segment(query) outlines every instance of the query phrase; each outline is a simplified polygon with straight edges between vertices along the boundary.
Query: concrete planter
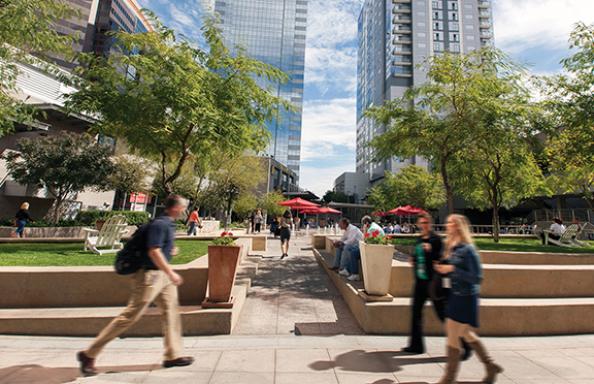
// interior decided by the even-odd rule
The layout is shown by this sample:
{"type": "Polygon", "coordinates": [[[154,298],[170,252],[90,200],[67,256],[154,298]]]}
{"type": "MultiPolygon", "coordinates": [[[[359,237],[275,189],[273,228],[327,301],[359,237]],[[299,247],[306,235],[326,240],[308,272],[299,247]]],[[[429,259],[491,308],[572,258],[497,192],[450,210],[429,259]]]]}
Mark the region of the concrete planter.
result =
{"type": "Polygon", "coordinates": [[[390,245],[377,245],[367,244],[361,241],[360,246],[363,277],[365,291],[368,295],[379,296],[383,296],[387,295],[389,291],[392,267],[392,261],[394,253],[394,246],[390,245]]]}
{"type": "Polygon", "coordinates": [[[208,245],[208,298],[202,303],[203,308],[229,308],[233,306],[233,300],[231,294],[235,281],[237,269],[239,263],[241,250],[241,246],[222,246],[208,245]]]}

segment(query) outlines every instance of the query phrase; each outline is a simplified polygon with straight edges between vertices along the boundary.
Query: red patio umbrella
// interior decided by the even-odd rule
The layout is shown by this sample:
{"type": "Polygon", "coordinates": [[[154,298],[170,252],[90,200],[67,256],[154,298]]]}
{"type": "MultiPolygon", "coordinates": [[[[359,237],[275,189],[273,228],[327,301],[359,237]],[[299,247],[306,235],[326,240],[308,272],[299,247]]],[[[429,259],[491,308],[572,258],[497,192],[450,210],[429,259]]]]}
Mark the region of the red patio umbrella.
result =
{"type": "Polygon", "coordinates": [[[384,217],[388,215],[386,212],[378,211],[371,213],[371,216],[380,217],[384,217]]]}
{"type": "Polygon", "coordinates": [[[342,212],[338,210],[328,207],[321,207],[323,208],[319,208],[318,211],[321,214],[342,214],[342,212]]]}
{"type": "Polygon", "coordinates": [[[284,201],[279,203],[279,205],[291,208],[292,209],[298,209],[305,208],[318,207],[319,205],[303,199],[301,198],[295,198],[290,200],[284,201]]]}
{"type": "Polygon", "coordinates": [[[401,206],[387,212],[389,214],[395,215],[398,216],[413,216],[427,213],[426,211],[420,208],[415,207],[408,205],[406,206],[401,206]]]}

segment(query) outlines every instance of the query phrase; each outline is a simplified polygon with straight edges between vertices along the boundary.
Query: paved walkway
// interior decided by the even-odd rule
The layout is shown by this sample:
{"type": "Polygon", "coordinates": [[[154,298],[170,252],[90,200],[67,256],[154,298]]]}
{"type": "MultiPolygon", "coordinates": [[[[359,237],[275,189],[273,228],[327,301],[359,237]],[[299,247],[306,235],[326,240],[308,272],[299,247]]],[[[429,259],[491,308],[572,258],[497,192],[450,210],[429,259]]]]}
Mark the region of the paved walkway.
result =
{"type": "Polygon", "coordinates": [[[291,239],[288,258],[280,261],[280,239],[268,239],[268,250],[259,261],[259,273],[253,280],[249,295],[234,333],[240,335],[289,335],[295,333],[302,335],[330,335],[345,334],[350,335],[363,334],[339,293],[325,272],[316,262],[308,240],[304,231],[291,239]]]}
{"type": "MultiPolygon", "coordinates": [[[[102,373],[97,377],[80,378],[74,356],[77,351],[87,346],[91,339],[79,338],[0,336],[0,384],[58,384],[71,382],[85,384],[160,383],[191,384],[302,384],[386,384],[395,383],[418,384],[437,382],[444,369],[444,339],[439,337],[427,338],[427,355],[407,356],[395,352],[407,343],[405,337],[364,336],[329,280],[317,265],[305,239],[291,242],[290,258],[280,261],[278,241],[271,242],[269,251],[260,262],[260,271],[233,336],[185,337],[186,352],[197,360],[193,366],[166,370],[160,368],[162,338],[134,338],[117,340],[108,346],[97,363],[102,373]]],[[[489,338],[484,340],[496,359],[507,370],[498,383],[533,384],[594,384],[594,335],[565,337],[489,338]]],[[[474,358],[462,366],[460,383],[480,383],[482,368],[479,362],[474,358]]]]}

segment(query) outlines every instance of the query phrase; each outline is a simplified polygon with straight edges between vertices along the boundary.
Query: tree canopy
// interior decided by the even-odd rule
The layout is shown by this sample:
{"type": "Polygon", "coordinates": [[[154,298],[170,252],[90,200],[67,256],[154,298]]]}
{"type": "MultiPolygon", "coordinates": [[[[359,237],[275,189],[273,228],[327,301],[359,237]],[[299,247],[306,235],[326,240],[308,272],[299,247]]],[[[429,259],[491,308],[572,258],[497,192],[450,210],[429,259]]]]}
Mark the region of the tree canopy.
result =
{"type": "MultiPolygon", "coordinates": [[[[134,153],[156,160],[159,164],[159,177],[164,191],[171,194],[175,180],[179,178],[188,162],[211,151],[218,153],[242,153],[246,150],[257,152],[265,147],[269,138],[265,123],[274,117],[279,108],[292,108],[287,101],[260,87],[258,78],[280,83],[287,80],[286,75],[278,69],[247,56],[241,52],[233,56],[224,45],[219,31],[211,19],[206,23],[203,32],[209,50],[202,50],[183,40],[178,39],[175,33],[155,20],[156,32],[131,34],[120,31],[113,34],[117,50],[105,58],[88,55],[81,57],[83,65],[77,68],[78,78],[73,81],[79,91],[69,96],[67,104],[70,108],[99,114],[101,119],[96,128],[104,134],[123,139],[134,153]]],[[[218,159],[221,163],[227,160],[220,154],[218,159]]]]}
{"type": "Polygon", "coordinates": [[[60,34],[55,27],[55,21],[73,16],[75,12],[63,2],[58,0],[1,0],[0,5],[0,137],[11,131],[15,122],[27,123],[34,119],[34,109],[15,99],[10,95],[15,92],[16,80],[18,72],[16,63],[35,61],[39,64],[44,65],[41,61],[36,61],[31,54],[45,59],[50,54],[61,55],[65,57],[70,57],[72,52],[71,47],[73,40],[76,36],[60,34]]]}
{"type": "Polygon", "coordinates": [[[397,174],[387,173],[382,183],[371,189],[368,199],[369,203],[376,209],[380,211],[386,211],[395,208],[399,206],[410,205],[428,210],[436,209],[440,207],[444,204],[445,200],[443,185],[441,178],[438,174],[431,173],[419,166],[411,165],[404,168],[397,174]]]}
{"type": "Polygon", "coordinates": [[[49,196],[55,199],[52,214],[52,220],[55,224],[61,219],[63,204],[67,199],[76,199],[76,194],[88,188],[93,188],[100,190],[108,189],[108,177],[114,172],[114,165],[110,159],[111,148],[97,143],[96,139],[90,136],[71,133],[63,131],[56,135],[20,140],[17,146],[18,152],[10,152],[4,157],[7,161],[7,169],[14,180],[21,184],[45,188],[49,196]]]}
{"type": "Polygon", "coordinates": [[[545,149],[551,174],[549,178],[550,185],[554,186],[557,193],[575,193],[584,195],[590,207],[594,209],[594,25],[578,23],[570,37],[570,47],[575,53],[562,61],[565,73],[543,79],[546,98],[544,105],[554,113],[558,130],[550,138],[545,149]]]}

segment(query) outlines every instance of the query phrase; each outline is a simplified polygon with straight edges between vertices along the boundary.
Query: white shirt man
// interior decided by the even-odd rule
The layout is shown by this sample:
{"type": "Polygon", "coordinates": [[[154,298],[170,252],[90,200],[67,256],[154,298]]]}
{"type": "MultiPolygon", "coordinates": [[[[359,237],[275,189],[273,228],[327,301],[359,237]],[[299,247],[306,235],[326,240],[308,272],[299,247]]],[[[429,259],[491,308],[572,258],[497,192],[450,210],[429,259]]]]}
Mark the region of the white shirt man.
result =
{"type": "Polygon", "coordinates": [[[352,224],[349,224],[346,229],[340,241],[344,244],[346,245],[350,245],[350,246],[354,245],[358,246],[359,241],[363,240],[363,235],[359,228],[358,228],[352,224]]]}
{"type": "Polygon", "coordinates": [[[554,222],[550,227],[550,232],[555,235],[560,236],[565,232],[566,228],[563,224],[561,224],[554,222]]]}
{"type": "Polygon", "coordinates": [[[345,276],[349,276],[348,268],[347,267],[351,260],[351,252],[359,253],[359,241],[363,241],[363,235],[361,231],[347,220],[344,219],[339,222],[340,229],[345,230],[341,240],[333,242],[336,249],[336,253],[334,263],[331,269],[337,271],[345,276]],[[343,252],[346,250],[348,257],[343,257],[343,252]]]}

